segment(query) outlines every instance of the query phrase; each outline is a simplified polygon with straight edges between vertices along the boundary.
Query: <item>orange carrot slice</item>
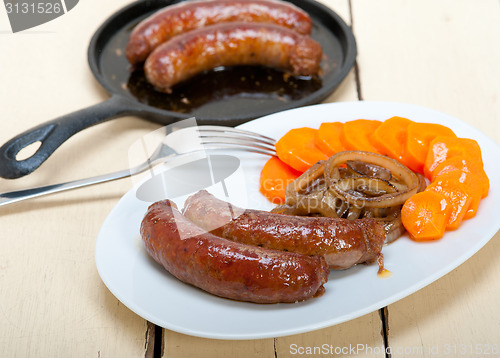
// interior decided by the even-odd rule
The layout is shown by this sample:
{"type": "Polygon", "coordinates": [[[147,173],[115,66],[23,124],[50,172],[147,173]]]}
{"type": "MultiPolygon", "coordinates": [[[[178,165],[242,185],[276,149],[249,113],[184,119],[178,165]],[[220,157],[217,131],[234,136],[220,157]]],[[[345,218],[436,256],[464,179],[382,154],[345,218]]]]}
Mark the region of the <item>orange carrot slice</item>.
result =
{"type": "Polygon", "coordinates": [[[413,240],[420,241],[438,240],[444,235],[451,211],[450,206],[444,194],[433,191],[424,191],[414,195],[407,200],[403,206],[401,213],[402,222],[404,226],[413,240]]]}
{"type": "Polygon", "coordinates": [[[432,177],[432,173],[439,164],[452,157],[459,156],[467,158],[473,162],[476,162],[481,169],[483,166],[481,151],[479,144],[474,139],[452,137],[448,136],[438,136],[430,142],[428,151],[424,166],[424,173],[427,178],[432,177]]]}
{"type": "Polygon", "coordinates": [[[371,136],[381,124],[382,122],[377,120],[359,119],[357,120],[349,121],[344,124],[344,129],[341,135],[341,141],[346,150],[355,150],[373,152],[378,153],[377,149],[373,146],[370,140],[371,136]]]}
{"type": "Polygon", "coordinates": [[[344,123],[338,122],[326,122],[321,124],[315,137],[315,143],[318,148],[327,155],[331,156],[336,153],[346,150],[342,143],[340,138],[343,130],[344,123]]]}
{"type": "Polygon", "coordinates": [[[477,182],[473,184],[482,188],[481,193],[481,198],[485,198],[488,194],[489,190],[489,179],[484,170],[478,162],[472,159],[460,156],[454,156],[442,162],[438,165],[435,168],[430,174],[431,176],[430,178],[431,182],[436,180],[437,177],[448,172],[459,171],[465,173],[470,173],[475,175],[475,179],[477,182]]]}
{"type": "Polygon", "coordinates": [[[286,133],[275,145],[276,151],[279,158],[294,169],[299,171],[304,172],[314,164],[319,161],[328,159],[327,155],[323,153],[320,149],[316,147],[314,139],[318,130],[307,127],[302,127],[293,129],[286,133]]]}
{"type": "Polygon", "coordinates": [[[421,173],[423,172],[424,163],[426,159],[430,142],[435,138],[439,136],[449,136],[456,137],[452,130],[442,125],[430,123],[412,123],[407,128],[407,138],[403,161],[405,165],[414,171],[421,173]]]}
{"type": "Polygon", "coordinates": [[[464,219],[468,219],[473,217],[476,215],[482,196],[483,191],[483,187],[481,181],[476,173],[458,169],[453,170],[449,170],[441,173],[435,178],[434,182],[445,181],[455,183],[459,183],[463,184],[467,194],[471,197],[471,201],[469,206],[464,216],[464,219]]]}
{"type": "Polygon", "coordinates": [[[442,194],[446,197],[451,208],[451,213],[446,226],[446,229],[454,230],[457,229],[463,220],[472,202],[472,195],[467,185],[458,181],[443,179],[438,178],[438,179],[430,184],[424,191],[433,191],[442,194]]]}
{"type": "Polygon", "coordinates": [[[414,122],[406,118],[395,116],[386,120],[376,129],[371,138],[372,145],[381,153],[399,161],[403,161],[403,154],[406,146],[407,134],[407,127],[414,122]]]}
{"type": "Polygon", "coordinates": [[[295,170],[276,157],[271,157],[266,163],[261,171],[260,182],[260,192],[270,201],[275,204],[283,204],[285,201],[285,189],[288,184],[300,176],[301,172],[295,170]]]}

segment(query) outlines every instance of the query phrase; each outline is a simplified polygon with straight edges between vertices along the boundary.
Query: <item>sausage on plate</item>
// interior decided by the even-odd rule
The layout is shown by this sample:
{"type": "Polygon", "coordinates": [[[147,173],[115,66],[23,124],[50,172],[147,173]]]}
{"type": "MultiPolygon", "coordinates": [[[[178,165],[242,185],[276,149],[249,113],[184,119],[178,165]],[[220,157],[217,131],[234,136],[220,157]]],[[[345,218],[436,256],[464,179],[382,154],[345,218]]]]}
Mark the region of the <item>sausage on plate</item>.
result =
{"type": "Polygon", "coordinates": [[[156,12],[138,24],[131,33],[126,49],[126,56],[130,63],[137,64],[145,61],[150,52],[160,44],[177,35],[198,28],[218,23],[239,21],[252,22],[271,23],[287,27],[302,34],[310,34],[312,27],[312,22],[308,14],[301,9],[287,2],[272,0],[203,0],[199,1],[185,1],[165,8],[156,12]]]}
{"type": "Polygon", "coordinates": [[[331,269],[346,269],[356,264],[376,261],[381,253],[385,238],[384,227],[374,219],[360,219],[354,220],[320,217],[311,217],[277,214],[264,211],[238,208],[224,201],[218,199],[206,191],[201,191],[187,198],[183,212],[185,216],[199,226],[218,236],[238,242],[273,249],[300,253],[307,255],[322,255],[331,269]]]}
{"type": "Polygon", "coordinates": [[[322,49],[320,44],[308,36],[301,35],[294,31],[278,25],[240,22],[233,22],[213,25],[190,31],[175,37],[159,46],[150,54],[145,63],[144,68],[147,80],[161,92],[170,92],[172,86],[197,74],[221,66],[252,65],[259,65],[278,68],[297,76],[310,76],[318,74],[322,55],[322,49]]]}
{"type": "Polygon", "coordinates": [[[182,281],[200,288],[215,295],[227,298],[258,303],[296,302],[320,295],[324,292],[323,284],[327,282],[329,269],[323,257],[317,256],[308,256],[256,247],[234,242],[218,237],[195,225],[180,213],[173,202],[165,200],[150,205],[141,225],[141,236],[147,252],[171,274],[182,281]]]}

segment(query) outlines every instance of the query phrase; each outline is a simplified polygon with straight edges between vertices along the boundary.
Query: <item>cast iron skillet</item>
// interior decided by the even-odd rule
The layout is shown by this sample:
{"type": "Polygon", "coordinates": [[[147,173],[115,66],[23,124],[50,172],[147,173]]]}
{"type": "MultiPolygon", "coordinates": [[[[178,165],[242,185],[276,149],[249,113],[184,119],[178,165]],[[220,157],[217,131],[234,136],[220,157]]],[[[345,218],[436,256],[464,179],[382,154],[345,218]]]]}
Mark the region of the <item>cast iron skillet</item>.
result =
{"type": "Polygon", "coordinates": [[[69,114],[39,125],[13,138],[0,148],[0,176],[9,179],[18,178],[33,172],[64,142],[74,134],[93,125],[118,117],[134,115],[163,124],[167,124],[195,116],[199,124],[213,124],[234,126],[255,118],[279,111],[320,102],[331,94],[347,75],[354,63],[356,55],[356,43],[351,30],[337,14],[327,7],[313,0],[287,0],[308,12],[314,23],[312,37],[321,43],[325,56],[321,66],[322,74],[316,79],[288,78],[279,71],[260,67],[239,67],[210,71],[175,87],[170,95],[158,93],[145,81],[142,69],[132,69],[123,54],[131,29],[141,20],[159,8],[186,0],[137,1],[116,12],[98,29],[91,40],[88,50],[88,61],[95,78],[111,96],[103,102],[69,114]],[[17,161],[16,156],[20,150],[35,142],[42,142],[37,151],[27,159],[17,161]]]}

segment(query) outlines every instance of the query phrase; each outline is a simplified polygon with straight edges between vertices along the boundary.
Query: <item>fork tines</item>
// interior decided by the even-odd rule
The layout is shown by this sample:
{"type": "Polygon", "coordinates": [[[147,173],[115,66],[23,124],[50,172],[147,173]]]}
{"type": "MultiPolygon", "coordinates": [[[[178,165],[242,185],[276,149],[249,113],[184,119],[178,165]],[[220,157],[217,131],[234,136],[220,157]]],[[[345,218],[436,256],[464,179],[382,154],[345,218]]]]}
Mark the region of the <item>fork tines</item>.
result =
{"type": "Polygon", "coordinates": [[[201,144],[205,146],[208,149],[232,149],[248,151],[272,156],[276,155],[274,146],[275,140],[269,137],[256,133],[244,130],[221,126],[198,126],[199,137],[202,139],[201,144]]]}

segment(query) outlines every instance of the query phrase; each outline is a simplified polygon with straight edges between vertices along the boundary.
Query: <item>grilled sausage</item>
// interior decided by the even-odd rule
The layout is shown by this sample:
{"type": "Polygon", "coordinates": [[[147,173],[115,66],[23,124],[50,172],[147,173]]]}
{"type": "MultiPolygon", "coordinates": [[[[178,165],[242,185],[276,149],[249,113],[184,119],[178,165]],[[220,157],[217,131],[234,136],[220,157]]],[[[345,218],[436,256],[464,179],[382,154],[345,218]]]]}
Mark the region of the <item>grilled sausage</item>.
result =
{"type": "Polygon", "coordinates": [[[309,37],[301,35],[284,27],[275,25],[235,22],[214,25],[191,31],[175,37],[156,48],[147,59],[144,67],[146,78],[160,91],[169,92],[172,86],[201,72],[221,66],[250,65],[260,65],[282,69],[294,75],[314,75],[318,73],[322,52],[321,45],[309,37]]]}
{"type": "Polygon", "coordinates": [[[169,6],[162,10],[158,11],[138,24],[131,33],[126,49],[126,56],[130,63],[137,64],[145,61],[150,52],[160,44],[177,35],[198,28],[218,23],[240,21],[251,22],[272,23],[290,28],[302,34],[310,34],[312,27],[312,22],[308,14],[299,8],[287,2],[268,0],[214,0],[210,1],[203,0],[199,1],[187,1],[174,5],[169,6]]]}
{"type": "Polygon", "coordinates": [[[320,255],[325,257],[327,264],[333,269],[345,269],[359,263],[374,262],[380,255],[385,239],[384,227],[374,219],[364,219],[352,220],[321,217],[307,217],[277,214],[256,210],[243,210],[218,199],[205,191],[201,191],[187,198],[183,212],[186,217],[201,227],[218,236],[242,243],[261,246],[265,248],[295,252],[307,255],[320,255]]]}
{"type": "Polygon", "coordinates": [[[324,292],[323,284],[327,282],[328,267],[322,257],[313,257],[250,246],[230,241],[213,235],[198,227],[183,216],[171,201],[167,200],[151,204],[141,224],[141,235],[147,252],[171,274],[182,281],[200,288],[215,295],[227,298],[258,303],[296,302],[320,295],[324,292]]]}

